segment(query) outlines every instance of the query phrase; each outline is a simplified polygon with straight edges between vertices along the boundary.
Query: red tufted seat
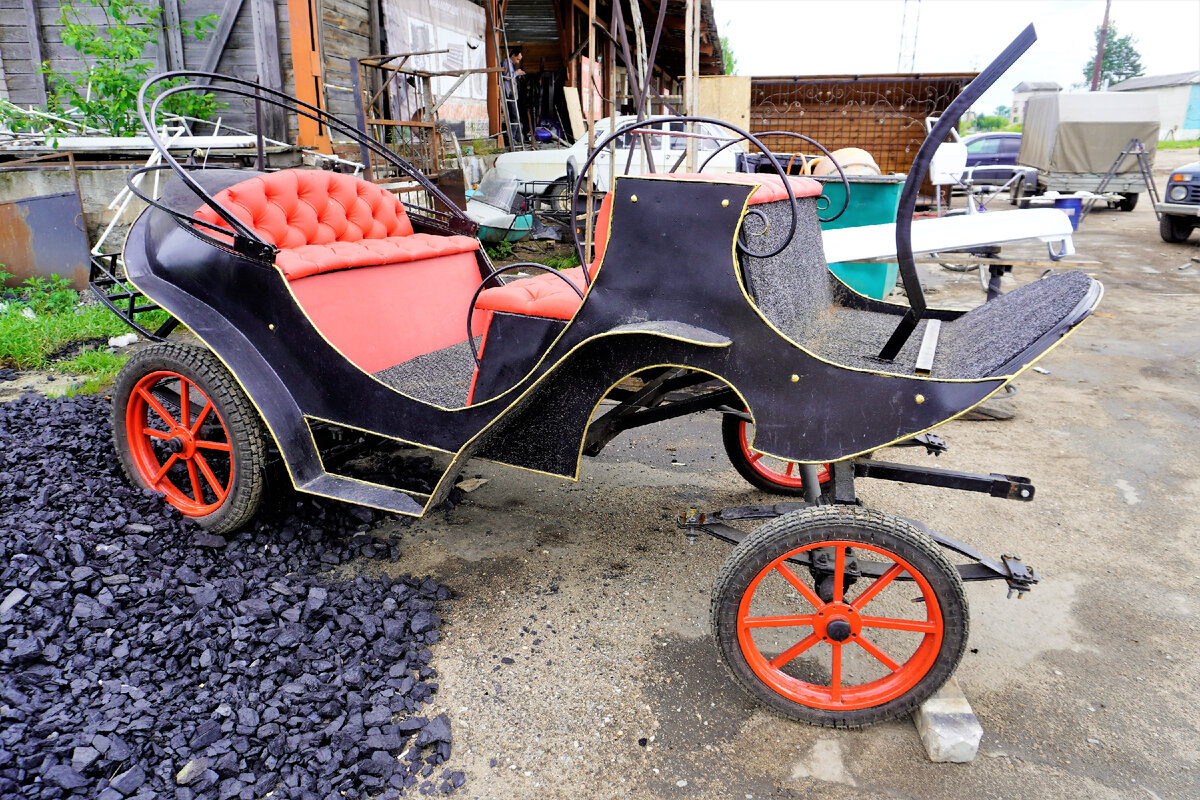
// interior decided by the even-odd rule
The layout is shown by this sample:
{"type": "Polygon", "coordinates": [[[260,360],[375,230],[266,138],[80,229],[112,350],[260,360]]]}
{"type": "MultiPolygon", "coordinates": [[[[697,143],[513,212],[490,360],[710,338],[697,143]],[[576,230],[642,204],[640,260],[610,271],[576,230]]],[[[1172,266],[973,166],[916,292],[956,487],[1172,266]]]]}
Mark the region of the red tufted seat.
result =
{"type": "MultiPolygon", "coordinates": [[[[478,250],[479,240],[465,236],[444,236],[415,233],[403,207],[395,195],[378,186],[352,176],[321,170],[291,169],[252,178],[225,189],[214,199],[269,243],[280,249],[275,262],[289,281],[335,270],[409,262],[478,250]]],[[[197,218],[226,229],[230,226],[206,204],[195,212],[197,218]]]]}

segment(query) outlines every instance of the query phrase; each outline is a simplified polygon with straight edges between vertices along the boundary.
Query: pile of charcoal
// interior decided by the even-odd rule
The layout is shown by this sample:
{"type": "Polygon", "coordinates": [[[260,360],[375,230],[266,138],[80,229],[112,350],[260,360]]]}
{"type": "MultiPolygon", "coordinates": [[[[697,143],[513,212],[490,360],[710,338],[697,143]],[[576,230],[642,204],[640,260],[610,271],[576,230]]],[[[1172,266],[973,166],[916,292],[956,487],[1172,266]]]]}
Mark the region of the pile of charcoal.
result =
{"type": "Polygon", "coordinates": [[[450,793],[463,784],[463,774],[442,767],[452,749],[449,719],[421,713],[438,688],[429,649],[440,638],[437,605],[451,593],[434,581],[387,577],[380,562],[398,559],[398,542],[365,535],[380,519],[370,510],[290,496],[248,529],[226,538],[211,535],[178,515],[157,496],[131,488],[120,472],[110,441],[109,403],[102,398],[47,399],[27,397],[0,407],[0,797],[177,798],[364,798],[450,793]]]}

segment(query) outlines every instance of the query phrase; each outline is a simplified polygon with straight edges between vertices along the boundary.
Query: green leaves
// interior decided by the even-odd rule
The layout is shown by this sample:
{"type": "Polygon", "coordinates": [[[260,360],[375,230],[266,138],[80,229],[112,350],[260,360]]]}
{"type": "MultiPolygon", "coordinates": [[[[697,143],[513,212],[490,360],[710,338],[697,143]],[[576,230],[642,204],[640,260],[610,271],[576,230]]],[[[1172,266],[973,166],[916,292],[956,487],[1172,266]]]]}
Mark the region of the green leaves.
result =
{"type": "MultiPolygon", "coordinates": [[[[139,132],[141,127],[136,110],[137,94],[141,85],[155,67],[145,56],[158,41],[161,21],[161,7],[138,0],[68,0],[61,8],[62,41],[82,56],[83,69],[63,73],[46,61],[39,71],[47,75],[50,84],[49,109],[52,113],[80,119],[84,125],[117,136],[132,136],[139,132]],[[95,14],[87,14],[87,8],[100,9],[105,19],[103,27],[93,23],[95,14]]],[[[167,113],[206,119],[225,106],[208,93],[189,92],[175,95],[161,106],[167,113]]],[[[216,26],[218,15],[208,15],[180,26],[182,34],[201,40],[216,26]]]]}

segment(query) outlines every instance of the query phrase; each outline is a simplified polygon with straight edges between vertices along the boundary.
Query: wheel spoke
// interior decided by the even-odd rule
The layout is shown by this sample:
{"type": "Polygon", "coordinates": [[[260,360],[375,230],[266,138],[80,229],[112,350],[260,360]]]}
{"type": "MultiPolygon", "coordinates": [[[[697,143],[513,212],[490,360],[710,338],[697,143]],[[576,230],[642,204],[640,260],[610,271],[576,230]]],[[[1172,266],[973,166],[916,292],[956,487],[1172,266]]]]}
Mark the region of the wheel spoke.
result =
{"type": "Polygon", "coordinates": [[[840,702],[842,698],[842,642],[831,642],[832,650],[831,675],[831,682],[830,689],[831,699],[835,702],[840,702]]]}
{"type": "Polygon", "coordinates": [[[147,427],[142,430],[143,435],[150,436],[154,438],[167,440],[173,437],[170,431],[162,431],[147,427]]]}
{"type": "Polygon", "coordinates": [[[750,628],[782,627],[799,626],[812,626],[814,618],[812,614],[807,615],[793,615],[762,617],[746,617],[741,620],[741,624],[745,627],[750,628]]]}
{"type": "Polygon", "coordinates": [[[168,458],[161,466],[149,482],[152,487],[157,487],[170,468],[179,458],[178,454],[173,453],[168,458]]]}
{"type": "Polygon", "coordinates": [[[900,665],[895,662],[868,639],[860,633],[854,640],[865,650],[879,661],[890,670],[894,672],[900,669],[900,665]]]}
{"type": "Polygon", "coordinates": [[[818,609],[825,605],[813,590],[797,577],[793,571],[781,562],[776,568],[779,573],[815,608],[818,609]]]}
{"type": "Polygon", "coordinates": [[[934,622],[922,620],[913,620],[863,616],[860,623],[865,627],[932,633],[936,631],[936,626],[934,622]]]}
{"type": "Polygon", "coordinates": [[[769,661],[770,665],[778,670],[809,649],[820,641],[820,637],[813,633],[774,658],[769,661]]]}
{"type": "Polygon", "coordinates": [[[213,409],[213,405],[210,401],[205,404],[202,410],[197,416],[190,429],[192,434],[196,435],[208,415],[213,409]]]}
{"type": "Polygon", "coordinates": [[[181,377],[180,382],[180,423],[182,427],[189,428],[190,409],[189,402],[189,383],[186,379],[181,377]]]}
{"type": "Polygon", "coordinates": [[[173,427],[177,424],[174,419],[151,393],[144,388],[139,387],[138,392],[143,398],[168,425],[173,427]]]}
{"type": "Polygon", "coordinates": [[[198,473],[194,459],[187,459],[186,462],[191,484],[194,494],[194,501],[199,504],[204,504],[198,473]]]}
{"type": "Polygon", "coordinates": [[[201,449],[215,450],[227,452],[231,452],[231,446],[227,443],[222,443],[203,440],[195,440],[194,444],[196,448],[201,449]]]}
{"type": "Polygon", "coordinates": [[[893,581],[904,569],[898,564],[894,564],[885,573],[878,578],[864,591],[850,603],[851,607],[859,611],[893,581]]]}
{"type": "Polygon", "coordinates": [[[221,487],[220,483],[203,457],[200,453],[196,453],[194,457],[200,469],[209,485],[216,496],[218,502],[223,501],[226,495],[226,491],[221,487]]]}
{"type": "Polygon", "coordinates": [[[759,451],[749,450],[747,454],[748,461],[751,463],[756,463],[763,458],[764,455],[765,454],[759,451]]]}
{"type": "Polygon", "coordinates": [[[795,462],[787,462],[787,466],[785,472],[786,476],[790,477],[793,475],[793,471],[795,466],[795,462]]]}
{"type": "Polygon", "coordinates": [[[846,548],[840,545],[835,547],[834,572],[833,602],[842,602],[843,598],[844,582],[844,574],[846,555],[846,548]]]}

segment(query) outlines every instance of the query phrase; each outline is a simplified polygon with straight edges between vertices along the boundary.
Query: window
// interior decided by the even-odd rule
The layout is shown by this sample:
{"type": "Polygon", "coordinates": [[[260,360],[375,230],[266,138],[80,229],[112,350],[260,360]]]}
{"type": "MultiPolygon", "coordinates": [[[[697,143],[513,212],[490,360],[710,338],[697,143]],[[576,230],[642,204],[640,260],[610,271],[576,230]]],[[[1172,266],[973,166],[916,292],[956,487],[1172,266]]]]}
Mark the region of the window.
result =
{"type": "Polygon", "coordinates": [[[973,155],[987,155],[999,153],[1000,144],[1000,140],[994,137],[975,140],[967,144],[968,152],[973,155]]]}

